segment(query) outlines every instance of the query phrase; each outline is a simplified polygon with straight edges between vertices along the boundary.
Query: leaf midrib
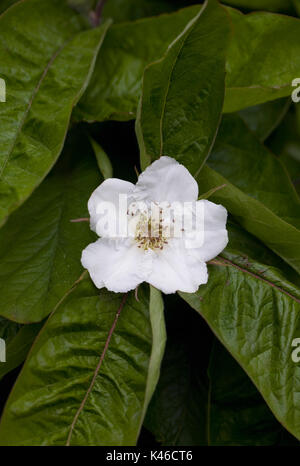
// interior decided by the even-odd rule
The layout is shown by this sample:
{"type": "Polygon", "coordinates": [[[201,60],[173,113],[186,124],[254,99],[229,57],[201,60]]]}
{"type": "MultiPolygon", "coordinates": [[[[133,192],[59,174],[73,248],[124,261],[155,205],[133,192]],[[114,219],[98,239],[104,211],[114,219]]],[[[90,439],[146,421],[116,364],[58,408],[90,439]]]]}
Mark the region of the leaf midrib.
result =
{"type": "Polygon", "coordinates": [[[167,57],[167,53],[176,42],[179,41],[182,36],[187,32],[177,53],[170,71],[166,90],[163,102],[160,121],[160,156],[164,155],[163,154],[163,120],[165,115],[167,99],[170,88],[173,73],[178,60],[182,52],[183,47],[190,35],[194,29],[199,19],[207,7],[208,3],[206,0],[205,2],[200,10],[195,17],[191,19],[181,33],[168,48],[166,54],[160,61],[162,61],[167,57]]]}
{"type": "Polygon", "coordinates": [[[51,57],[44,70],[39,80],[34,88],[29,100],[28,104],[25,110],[24,114],[12,143],[11,148],[7,155],[3,165],[0,171],[0,179],[3,178],[3,174],[8,163],[11,157],[19,137],[24,125],[29,112],[30,111],[34,100],[43,82],[47,75],[49,70],[56,59],[60,53],[65,47],[73,38],[73,37],[63,43],[54,53],[51,57]]]}
{"type": "Polygon", "coordinates": [[[244,267],[241,266],[228,259],[226,259],[221,255],[207,263],[216,266],[232,267],[240,271],[249,275],[253,278],[259,280],[267,285],[271,286],[274,289],[280,292],[296,302],[296,303],[300,304],[300,299],[290,293],[283,288],[274,283],[269,279],[263,277],[244,266],[244,267]]]}
{"type": "Polygon", "coordinates": [[[117,311],[110,329],[102,352],[95,370],[91,381],[88,387],[77,411],[76,412],[69,430],[67,439],[66,446],[70,446],[71,438],[76,424],[80,415],[84,408],[88,398],[93,389],[95,383],[108,349],[111,339],[119,318],[122,310],[125,305],[128,294],[126,292],[123,296],[121,303],[117,311]]]}

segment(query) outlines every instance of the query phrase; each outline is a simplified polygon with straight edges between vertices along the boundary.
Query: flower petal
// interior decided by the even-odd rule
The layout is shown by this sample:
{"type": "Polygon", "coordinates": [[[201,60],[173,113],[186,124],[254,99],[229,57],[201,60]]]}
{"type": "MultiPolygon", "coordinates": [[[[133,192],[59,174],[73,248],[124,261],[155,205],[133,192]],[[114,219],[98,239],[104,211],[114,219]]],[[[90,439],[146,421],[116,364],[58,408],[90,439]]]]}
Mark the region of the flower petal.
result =
{"type": "Polygon", "coordinates": [[[83,250],[81,261],[84,268],[88,269],[90,276],[97,288],[106,287],[108,290],[116,292],[126,292],[135,288],[146,279],[151,269],[152,258],[139,249],[131,239],[121,240],[115,240],[103,238],[89,245],[83,250]]]}
{"type": "MultiPolygon", "coordinates": [[[[99,236],[106,237],[116,237],[118,232],[120,231],[119,216],[119,195],[124,194],[128,196],[128,202],[130,202],[130,196],[132,193],[134,186],[132,183],[115,178],[109,178],[102,183],[92,194],[88,202],[88,208],[90,215],[90,225],[92,230],[96,232],[99,236]],[[103,218],[104,211],[108,214],[106,207],[106,203],[110,203],[112,211],[114,209],[114,216],[111,220],[116,234],[111,234],[111,229],[104,223],[99,222],[100,218],[103,218]],[[101,214],[101,209],[103,210],[101,214]]],[[[127,225],[127,219],[125,215],[122,219],[127,225]]]]}
{"type": "Polygon", "coordinates": [[[173,240],[169,242],[168,246],[154,255],[152,265],[152,273],[148,276],[147,280],[150,284],[164,292],[166,294],[174,293],[177,291],[192,293],[197,291],[199,285],[207,283],[208,277],[206,264],[191,254],[189,250],[185,249],[181,240],[173,240]]]}
{"type": "Polygon", "coordinates": [[[185,244],[190,253],[197,256],[200,261],[206,262],[212,259],[222,252],[228,243],[228,234],[226,229],[227,211],[222,205],[218,205],[207,200],[201,200],[196,203],[198,204],[203,203],[204,222],[203,225],[205,230],[189,232],[185,236],[185,244]]]}
{"type": "Polygon", "coordinates": [[[193,177],[185,167],[177,162],[176,160],[166,156],[162,156],[156,161],[151,164],[144,172],[140,174],[139,178],[134,190],[134,195],[137,201],[171,202],[180,201],[195,201],[198,197],[198,187],[197,183],[193,177]]]}

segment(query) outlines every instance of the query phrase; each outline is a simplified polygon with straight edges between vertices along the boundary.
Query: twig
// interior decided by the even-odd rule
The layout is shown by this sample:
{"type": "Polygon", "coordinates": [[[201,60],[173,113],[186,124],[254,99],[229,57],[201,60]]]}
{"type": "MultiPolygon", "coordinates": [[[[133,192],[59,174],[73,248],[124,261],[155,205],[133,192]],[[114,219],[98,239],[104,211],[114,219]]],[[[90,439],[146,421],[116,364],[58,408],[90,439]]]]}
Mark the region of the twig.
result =
{"type": "Polygon", "coordinates": [[[90,14],[90,20],[93,27],[95,27],[99,26],[102,16],[103,8],[106,1],[107,0],[99,0],[96,6],[95,10],[91,11],[90,14]]]}
{"type": "Polygon", "coordinates": [[[71,219],[70,222],[74,223],[85,222],[89,222],[90,220],[90,218],[80,218],[76,219],[71,219]]]}

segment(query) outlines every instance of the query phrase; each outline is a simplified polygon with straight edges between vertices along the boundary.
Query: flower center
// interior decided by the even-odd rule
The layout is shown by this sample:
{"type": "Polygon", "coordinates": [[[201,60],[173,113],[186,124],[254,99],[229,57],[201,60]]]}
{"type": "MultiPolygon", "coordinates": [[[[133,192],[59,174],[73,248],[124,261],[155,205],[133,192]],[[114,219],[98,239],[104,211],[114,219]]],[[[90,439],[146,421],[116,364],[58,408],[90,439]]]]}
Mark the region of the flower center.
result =
{"type": "Polygon", "coordinates": [[[150,249],[154,250],[158,249],[162,250],[166,244],[168,244],[165,228],[163,224],[163,218],[155,219],[152,217],[148,218],[146,214],[142,213],[137,223],[136,228],[135,235],[135,239],[138,244],[138,247],[143,249],[146,251],[150,249]]]}

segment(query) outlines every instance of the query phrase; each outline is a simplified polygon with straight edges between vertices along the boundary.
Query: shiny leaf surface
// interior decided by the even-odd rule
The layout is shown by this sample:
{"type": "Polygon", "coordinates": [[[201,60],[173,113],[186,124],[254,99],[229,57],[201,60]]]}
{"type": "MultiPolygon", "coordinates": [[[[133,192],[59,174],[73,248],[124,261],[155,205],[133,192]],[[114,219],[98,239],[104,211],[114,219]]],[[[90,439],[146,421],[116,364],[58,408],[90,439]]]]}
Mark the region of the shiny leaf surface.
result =
{"type": "Polygon", "coordinates": [[[299,198],[281,162],[262,145],[256,139],[248,130],[239,117],[233,115],[224,118],[217,140],[208,162],[197,178],[200,192],[206,192],[215,187],[226,183],[226,187],[215,192],[209,199],[225,206],[228,210],[245,229],[256,236],[299,272],[300,268],[300,207],[299,198]]]}
{"type": "MultiPolygon", "coordinates": [[[[15,335],[6,342],[6,362],[0,364],[0,380],[8,373],[22,364],[26,358],[29,351],[31,347],[33,342],[41,328],[41,323],[36,324],[24,325],[20,327],[15,335]]],[[[18,324],[14,324],[15,326],[18,324]]]]}
{"type": "Polygon", "coordinates": [[[205,3],[199,13],[191,20],[183,31],[169,47],[164,57],[160,60],[147,67],[144,74],[142,96],[140,101],[136,127],[141,153],[141,165],[143,169],[152,161],[163,155],[173,157],[186,166],[192,174],[199,171],[209,153],[217,131],[222,110],[224,95],[225,65],[225,53],[229,27],[225,10],[214,0],[205,3]]]}
{"type": "Polygon", "coordinates": [[[119,120],[129,120],[135,118],[138,101],[141,92],[142,76],[146,65],[162,57],[168,46],[181,32],[184,27],[199,11],[200,6],[189,8],[170,14],[161,15],[157,17],[142,19],[137,21],[114,25],[109,29],[107,35],[97,59],[94,72],[86,92],[80,101],[74,112],[74,118],[78,120],[95,121],[101,121],[110,119],[119,120]]]}
{"type": "Polygon", "coordinates": [[[239,363],[252,380],[277,418],[295,437],[300,438],[300,417],[299,408],[300,386],[300,366],[292,360],[293,342],[294,338],[299,338],[300,330],[300,287],[288,281],[279,268],[273,266],[273,259],[261,254],[262,245],[254,248],[253,239],[247,247],[248,239],[231,237],[229,245],[221,256],[210,262],[208,285],[200,287],[196,294],[179,293],[189,304],[202,315],[218,338],[239,363]]]}
{"type": "Polygon", "coordinates": [[[46,315],[50,313],[68,291],[83,272],[80,260],[82,250],[88,243],[93,241],[95,237],[90,230],[88,222],[72,223],[71,220],[88,217],[87,202],[91,193],[102,180],[93,154],[86,152],[84,143],[90,144],[79,131],[76,136],[70,138],[61,161],[49,176],[23,206],[11,216],[9,220],[0,231],[0,285],[1,303],[0,314],[12,320],[20,322],[34,322],[42,320],[46,315]]]}
{"type": "Polygon", "coordinates": [[[243,8],[251,10],[261,10],[273,12],[291,12],[291,4],[290,0],[225,0],[222,2],[237,8],[243,8]]]}
{"type": "Polygon", "coordinates": [[[155,306],[154,314],[151,320],[157,324],[152,328],[149,313],[149,287],[139,288],[139,303],[135,298],[133,293],[127,296],[97,290],[88,279],[83,279],[68,297],[49,318],[38,338],[27,360],[6,406],[0,428],[0,445],[135,445],[146,408],[155,384],[153,377],[157,372],[162,355],[156,346],[152,347],[152,341],[157,343],[163,333],[162,306],[155,306]]]}
{"type": "Polygon", "coordinates": [[[146,420],[146,426],[155,436],[157,440],[164,445],[171,446],[211,446],[222,445],[243,446],[274,445],[279,441],[281,429],[264,401],[245,373],[225,349],[215,340],[210,355],[208,367],[201,363],[200,358],[201,347],[198,340],[204,336],[193,331],[193,335],[168,342],[166,354],[162,367],[162,374],[154,396],[149,408],[146,420]]]}
{"type": "Polygon", "coordinates": [[[107,155],[102,148],[94,139],[90,138],[90,142],[94,151],[98,166],[101,173],[104,179],[111,178],[112,178],[113,174],[113,169],[110,161],[107,155]]]}
{"type": "Polygon", "coordinates": [[[16,4],[0,16],[1,41],[0,46],[0,76],[6,83],[7,92],[6,103],[0,105],[1,130],[0,137],[0,224],[4,222],[8,215],[26,199],[47,174],[61,152],[73,106],[77,103],[88,83],[98,51],[109,23],[98,29],[82,31],[82,23],[78,15],[61,0],[28,0],[16,4]]]}
{"type": "Polygon", "coordinates": [[[300,194],[300,110],[297,104],[291,108],[282,123],[277,130],[272,136],[268,142],[269,146],[280,159],[287,169],[290,175],[292,181],[299,196],[300,194]]]}
{"type": "Polygon", "coordinates": [[[266,140],[281,122],[287,112],[290,105],[290,100],[285,98],[264,103],[260,105],[255,106],[244,109],[239,112],[239,115],[247,125],[251,131],[255,133],[259,140],[262,142],[266,140]]]}
{"type": "Polygon", "coordinates": [[[293,90],[292,83],[294,78],[300,76],[300,44],[299,40],[300,32],[300,19],[279,15],[275,15],[271,13],[257,12],[245,15],[233,9],[228,9],[233,25],[234,37],[230,44],[227,57],[226,94],[224,108],[224,112],[231,112],[286,96],[290,96],[293,90]]]}
{"type": "Polygon", "coordinates": [[[3,340],[8,341],[12,339],[18,332],[21,327],[21,325],[11,321],[2,317],[0,317],[0,338],[5,339],[3,340]]]}
{"type": "MultiPolygon", "coordinates": [[[[199,11],[199,6],[192,6],[171,14],[115,25],[110,28],[96,63],[95,70],[87,90],[75,111],[74,118],[90,121],[102,121],[108,119],[126,120],[135,118],[138,102],[141,92],[142,77],[145,66],[161,58],[168,47],[183,30],[186,25],[199,11]]],[[[300,47],[299,43],[300,27],[300,20],[291,17],[262,12],[245,15],[231,8],[227,8],[232,24],[232,37],[227,55],[226,72],[227,70],[224,112],[231,112],[290,95],[293,89],[291,85],[293,78],[300,76],[300,47]]],[[[195,66],[198,66],[198,61],[195,57],[195,66]]]]}
{"type": "Polygon", "coordinates": [[[167,0],[110,0],[104,4],[103,11],[103,18],[113,18],[115,24],[117,22],[132,21],[146,17],[159,15],[159,14],[171,12],[176,9],[176,2],[170,2],[167,0]]]}

